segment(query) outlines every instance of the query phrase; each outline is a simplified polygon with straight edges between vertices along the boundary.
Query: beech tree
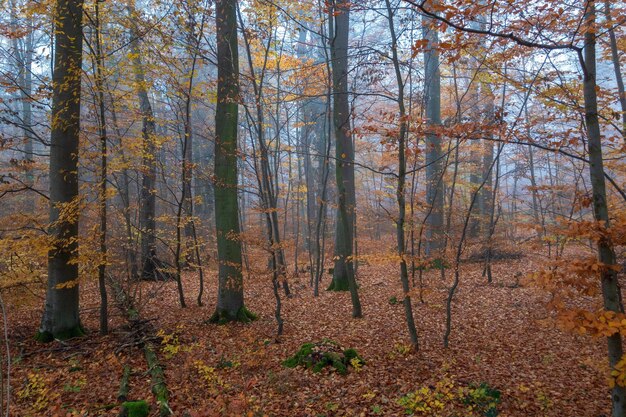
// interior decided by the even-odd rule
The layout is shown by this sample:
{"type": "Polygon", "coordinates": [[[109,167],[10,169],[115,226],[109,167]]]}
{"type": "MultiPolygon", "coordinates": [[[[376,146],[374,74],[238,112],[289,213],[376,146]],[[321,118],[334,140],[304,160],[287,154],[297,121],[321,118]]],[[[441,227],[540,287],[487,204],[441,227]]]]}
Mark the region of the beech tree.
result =
{"type": "Polygon", "coordinates": [[[333,98],[333,116],[335,139],[336,177],[338,201],[335,240],[335,258],[332,282],[328,289],[336,291],[350,291],[353,308],[352,317],[358,317],[362,315],[354,271],[354,236],[356,203],[354,169],[354,147],[350,124],[350,110],[348,86],[348,51],[350,12],[351,3],[347,1],[338,1],[333,4],[331,21],[334,26],[331,35],[330,47],[331,51],[333,98]]]}
{"type": "Polygon", "coordinates": [[[219,286],[216,310],[210,320],[217,323],[232,321],[249,321],[255,317],[244,305],[242,265],[242,247],[240,239],[239,205],[238,196],[238,143],[239,67],[237,20],[237,0],[217,0],[216,6],[217,64],[218,69],[217,102],[215,120],[215,177],[214,200],[219,270],[219,286]]]}
{"type": "MultiPolygon", "coordinates": [[[[587,0],[585,4],[586,8],[584,38],[585,42],[584,55],[580,55],[580,63],[583,69],[583,81],[584,111],[589,149],[589,170],[592,188],[593,210],[595,220],[606,228],[610,230],[610,218],[607,197],[602,145],[602,137],[599,124],[596,85],[597,72],[596,67],[596,8],[594,0],[587,0]]],[[[598,240],[597,247],[597,253],[598,261],[604,266],[601,271],[601,284],[605,310],[613,312],[624,312],[621,303],[621,292],[617,275],[615,251],[611,240],[606,238],[598,240]]],[[[621,361],[624,353],[621,334],[619,332],[607,337],[609,363],[612,369],[621,361]]],[[[626,388],[616,383],[612,390],[612,417],[623,417],[626,412],[626,388]]]]}
{"type": "Polygon", "coordinates": [[[57,23],[54,34],[55,44],[55,63],[53,75],[52,112],[52,124],[50,144],[50,228],[49,232],[51,248],[48,256],[48,286],[42,322],[37,336],[38,340],[46,342],[56,339],[62,340],[84,335],[79,315],[79,283],[78,266],[75,261],[78,249],[78,224],[81,205],[78,183],[78,167],[80,126],[82,58],[82,34],[83,0],[58,0],[55,9],[55,19],[57,23]]]}
{"type": "Polygon", "coordinates": [[[441,86],[440,63],[438,45],[437,22],[423,15],[423,37],[427,44],[424,50],[424,65],[425,69],[424,88],[424,101],[426,124],[427,128],[425,144],[426,148],[426,180],[427,184],[426,199],[430,207],[427,214],[426,243],[426,254],[437,257],[442,255],[438,252],[442,249],[443,241],[444,200],[443,179],[444,163],[441,142],[441,135],[437,130],[441,124],[441,86]]]}
{"type": "Polygon", "coordinates": [[[623,97],[625,4],[608,0],[514,2],[433,0],[350,1],[346,0],[128,0],[122,1],[8,0],[0,6],[0,340],[0,415],[56,415],[75,410],[168,415],[255,414],[324,414],[341,409],[380,415],[568,415],[625,417],[626,387],[626,318],[621,287],[626,256],[626,209],[623,97]],[[33,350],[24,338],[25,330],[45,342],[80,336],[90,330],[90,339],[33,350]],[[299,391],[297,375],[327,366],[333,368],[299,391]],[[203,331],[203,320],[218,324],[245,322],[203,331]],[[153,399],[126,401],[152,391],[153,399]],[[357,395],[337,397],[337,392],[354,389],[357,395]],[[278,373],[279,365],[301,367],[278,373]],[[519,372],[511,377],[511,358],[519,372]],[[199,305],[189,305],[190,290],[199,305]],[[390,379],[400,388],[389,392],[390,379]],[[109,393],[119,392],[115,405],[109,393]]]}

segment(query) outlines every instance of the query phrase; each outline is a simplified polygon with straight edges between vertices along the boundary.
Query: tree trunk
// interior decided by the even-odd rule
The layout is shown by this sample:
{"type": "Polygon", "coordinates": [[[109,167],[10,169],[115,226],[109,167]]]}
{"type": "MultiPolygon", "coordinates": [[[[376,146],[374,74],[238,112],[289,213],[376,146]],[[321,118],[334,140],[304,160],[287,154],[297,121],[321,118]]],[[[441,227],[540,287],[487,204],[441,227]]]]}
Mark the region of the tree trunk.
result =
{"type": "Polygon", "coordinates": [[[237,0],[216,0],[217,59],[218,73],[217,100],[215,122],[215,181],[214,198],[219,270],[217,307],[211,319],[212,322],[223,323],[230,321],[249,321],[255,317],[244,306],[242,263],[242,245],[240,239],[240,225],[239,220],[237,146],[238,126],[239,78],[238,37],[237,28],[237,0]]]}
{"type": "MultiPolygon", "coordinates": [[[[588,140],[589,166],[593,198],[593,209],[595,220],[602,224],[608,229],[610,225],[603,162],[601,135],[598,116],[598,110],[596,90],[596,70],[595,1],[589,0],[587,6],[584,58],[580,56],[584,74],[584,90],[585,118],[588,140]]],[[[601,270],[601,279],[604,308],[609,311],[620,312],[620,289],[616,270],[612,268],[616,265],[616,258],[612,242],[607,237],[598,241],[597,248],[598,261],[607,267],[601,270]]],[[[618,332],[607,338],[609,363],[612,369],[622,359],[623,351],[621,334],[618,332]]],[[[625,416],[626,392],[623,387],[616,384],[612,391],[612,417],[621,417],[625,416]]]]}
{"type": "Polygon", "coordinates": [[[396,193],[398,208],[399,212],[396,224],[397,250],[400,260],[400,276],[404,294],[403,302],[409,334],[412,346],[417,351],[419,347],[418,342],[418,337],[414,321],[411,300],[408,274],[406,258],[405,237],[406,199],[405,195],[406,175],[406,140],[408,129],[408,121],[405,107],[404,84],[400,68],[400,63],[397,51],[397,41],[393,18],[393,12],[391,7],[390,0],[386,0],[389,26],[392,40],[392,57],[398,89],[398,100],[400,123],[400,129],[398,137],[398,181],[396,193]]]}
{"type": "Polygon", "coordinates": [[[354,221],[356,201],[354,170],[354,150],[350,125],[350,109],[348,89],[348,51],[350,2],[342,0],[334,4],[334,35],[331,39],[331,50],[334,103],[333,109],[336,144],[336,178],[338,201],[335,243],[335,259],[333,277],[329,290],[340,291],[350,290],[353,306],[353,317],[361,317],[362,313],[355,280],[353,252],[354,242],[354,221]]]}
{"type": "Polygon", "coordinates": [[[100,228],[99,232],[101,258],[98,268],[98,279],[100,298],[100,334],[105,336],[108,332],[108,296],[106,286],[107,242],[107,172],[108,168],[107,149],[107,130],[106,115],[104,93],[104,57],[102,49],[102,43],[100,21],[100,2],[94,3],[95,11],[94,32],[95,38],[95,47],[94,68],[99,120],[98,125],[101,149],[100,183],[99,188],[100,228]]]}
{"type": "Polygon", "coordinates": [[[424,93],[427,132],[426,133],[426,183],[427,188],[426,197],[427,204],[431,206],[426,223],[426,244],[425,251],[427,255],[440,257],[444,241],[442,234],[444,230],[444,221],[443,162],[440,136],[436,129],[441,125],[440,74],[439,66],[438,33],[431,18],[423,17],[423,38],[429,42],[424,52],[425,76],[425,89],[424,93]]]}
{"type": "MultiPolygon", "coordinates": [[[[130,45],[133,69],[142,120],[143,151],[142,172],[142,178],[140,194],[139,225],[141,236],[141,265],[142,269],[141,278],[146,279],[156,279],[156,240],[155,233],[156,223],[155,219],[156,215],[156,147],[155,143],[156,131],[156,123],[152,107],[149,100],[143,65],[141,59],[139,44],[140,36],[137,29],[133,24],[131,31],[131,41],[130,45]]],[[[135,18],[134,2],[130,3],[129,8],[131,20],[135,18]]]]}
{"type": "Polygon", "coordinates": [[[84,334],[79,317],[79,286],[78,265],[74,262],[78,251],[78,218],[80,210],[78,179],[78,158],[80,129],[82,45],[82,24],[83,0],[58,0],[56,4],[55,17],[55,62],[53,78],[51,144],[50,153],[50,235],[52,246],[48,254],[48,285],[44,312],[37,339],[46,342],[56,339],[67,339],[84,334]]]}
{"type": "Polygon", "coordinates": [[[619,99],[622,115],[622,135],[626,143],[626,93],[620,65],[619,55],[619,51],[611,14],[610,5],[610,1],[605,0],[605,11],[608,27],[609,25],[609,34],[611,53],[612,61],[614,68],[615,76],[618,89],[619,99]]]}

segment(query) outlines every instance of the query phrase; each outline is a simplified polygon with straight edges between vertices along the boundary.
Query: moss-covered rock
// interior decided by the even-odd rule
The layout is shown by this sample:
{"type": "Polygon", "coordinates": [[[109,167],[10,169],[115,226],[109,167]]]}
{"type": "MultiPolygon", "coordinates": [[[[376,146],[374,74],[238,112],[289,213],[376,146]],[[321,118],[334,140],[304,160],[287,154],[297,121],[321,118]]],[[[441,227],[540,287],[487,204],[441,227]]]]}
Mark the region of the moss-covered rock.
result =
{"type": "Polygon", "coordinates": [[[311,342],[303,344],[299,350],[294,355],[283,362],[284,367],[293,368],[298,366],[302,366],[315,372],[320,372],[326,367],[332,367],[338,374],[345,375],[348,371],[348,367],[354,366],[354,360],[361,364],[365,364],[354,348],[344,349],[338,343],[328,339],[324,339],[319,342],[311,342]]]}

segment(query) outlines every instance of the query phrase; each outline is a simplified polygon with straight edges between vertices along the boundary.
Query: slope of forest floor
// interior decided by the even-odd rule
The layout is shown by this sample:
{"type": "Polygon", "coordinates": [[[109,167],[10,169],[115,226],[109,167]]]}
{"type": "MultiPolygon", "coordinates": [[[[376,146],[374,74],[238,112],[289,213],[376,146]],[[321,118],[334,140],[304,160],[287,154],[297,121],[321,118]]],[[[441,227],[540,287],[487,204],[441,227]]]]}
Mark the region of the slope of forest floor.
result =
{"type": "MultiPolygon", "coordinates": [[[[189,308],[179,308],[175,283],[141,283],[141,316],[151,320],[162,339],[156,341],[171,395],[170,404],[175,416],[400,416],[406,414],[398,399],[421,388],[428,401],[438,399],[445,405],[420,415],[463,416],[472,415],[456,397],[457,389],[484,383],[500,392],[499,416],[602,416],[610,406],[604,341],[558,331],[546,306],[549,296],[536,289],[518,285],[520,275],[529,273],[541,263],[540,256],[496,262],[493,267],[494,282],[488,285],[481,276],[481,263],[462,263],[461,281],[453,305],[453,324],[449,350],[442,347],[447,283],[442,282],[438,270],[424,273],[424,304],[414,297],[414,311],[420,339],[420,351],[410,352],[402,304],[397,265],[382,261],[361,265],[358,271],[364,318],[352,320],[349,294],[323,291],[314,299],[306,273],[290,279],[293,297],[282,299],[285,330],[278,344],[275,339],[274,300],[270,282],[263,278],[246,280],[246,304],[260,318],[251,324],[211,325],[206,323],[214,308],[216,285],[214,271],[205,271],[206,289],[203,308],[194,305],[198,289],[198,274],[188,272],[183,279],[189,308]],[[342,376],[328,370],[320,373],[283,367],[281,362],[296,352],[301,344],[328,338],[344,346],[356,349],[366,364],[342,376]]],[[[107,336],[98,336],[98,293],[94,281],[83,284],[82,318],[90,334],[82,340],[41,345],[32,340],[40,320],[42,300],[18,286],[8,296],[12,366],[12,416],[117,415],[117,392],[124,365],[132,366],[129,399],[154,401],[150,391],[150,377],[140,348],[123,346],[128,340],[121,314],[112,306],[112,332],[107,336]]],[[[372,253],[381,244],[370,242],[372,253]]],[[[321,287],[328,285],[328,274],[321,287]]]]}

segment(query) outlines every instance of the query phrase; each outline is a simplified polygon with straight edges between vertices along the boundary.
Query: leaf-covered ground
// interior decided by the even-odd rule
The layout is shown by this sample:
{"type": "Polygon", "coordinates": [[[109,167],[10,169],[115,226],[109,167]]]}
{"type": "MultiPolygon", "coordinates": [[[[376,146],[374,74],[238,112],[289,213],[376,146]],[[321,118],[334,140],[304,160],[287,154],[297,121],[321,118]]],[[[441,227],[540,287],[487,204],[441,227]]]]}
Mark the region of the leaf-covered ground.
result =
{"type": "MultiPolygon", "coordinates": [[[[314,299],[305,273],[290,279],[294,297],[282,299],[285,330],[278,344],[275,339],[274,300],[269,280],[252,277],[246,281],[246,304],[260,318],[252,324],[211,325],[206,323],[213,310],[216,289],[214,271],[206,271],[205,307],[195,306],[198,284],[197,273],[187,273],[184,282],[189,308],[179,308],[175,283],[142,283],[138,296],[142,317],[149,320],[162,338],[156,340],[171,396],[170,403],[175,416],[402,416],[406,411],[397,401],[408,393],[421,389],[444,405],[421,415],[471,415],[459,400],[457,391],[482,382],[501,392],[499,416],[599,416],[607,414],[610,406],[604,341],[562,332],[554,327],[551,313],[545,309],[549,297],[537,289],[517,286],[520,276],[538,267],[541,258],[536,256],[494,263],[494,284],[485,283],[479,263],[462,263],[461,283],[453,304],[453,326],[449,350],[442,347],[448,282],[442,282],[438,270],[424,273],[424,304],[414,294],[414,312],[420,335],[420,350],[416,353],[409,351],[402,304],[393,302],[402,298],[396,264],[374,260],[358,269],[364,318],[352,320],[349,294],[323,291],[314,299]],[[329,370],[320,373],[283,367],[281,362],[295,353],[303,343],[328,338],[357,350],[367,364],[342,376],[329,370]],[[437,392],[445,385],[449,396],[437,392]]],[[[124,365],[132,366],[130,399],[154,401],[150,392],[151,382],[141,349],[126,345],[130,339],[123,327],[125,322],[118,310],[111,306],[112,334],[102,337],[97,334],[98,307],[97,288],[93,281],[83,284],[82,318],[90,334],[82,340],[41,345],[32,340],[40,319],[42,301],[19,286],[4,296],[9,308],[9,333],[13,363],[11,375],[12,416],[118,415],[117,394],[124,365]]],[[[380,252],[381,244],[373,241],[367,249],[380,252]]],[[[328,275],[321,287],[328,285],[328,275]]]]}

